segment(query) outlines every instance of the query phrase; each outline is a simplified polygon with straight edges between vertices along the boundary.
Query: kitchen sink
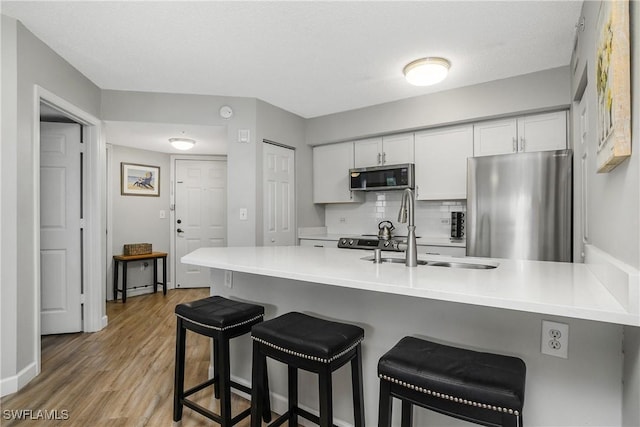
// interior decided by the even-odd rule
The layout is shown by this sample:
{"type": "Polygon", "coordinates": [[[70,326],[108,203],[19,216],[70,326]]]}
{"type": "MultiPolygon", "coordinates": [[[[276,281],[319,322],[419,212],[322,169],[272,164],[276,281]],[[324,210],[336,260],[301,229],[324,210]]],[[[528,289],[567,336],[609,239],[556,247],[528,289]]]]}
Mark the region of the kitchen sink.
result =
{"type": "MultiPolygon", "coordinates": [[[[454,268],[479,269],[493,269],[497,267],[496,265],[486,264],[482,264],[462,262],[438,261],[433,260],[429,261],[420,259],[416,262],[420,265],[454,268]]],[[[390,257],[381,257],[381,263],[400,263],[405,264],[405,258],[390,257]]],[[[363,257],[362,260],[369,261],[374,261],[374,256],[363,257]]]]}
{"type": "Polygon", "coordinates": [[[496,265],[482,264],[471,263],[459,262],[435,261],[427,261],[425,265],[435,266],[455,268],[480,269],[493,269],[497,267],[496,265]]]}

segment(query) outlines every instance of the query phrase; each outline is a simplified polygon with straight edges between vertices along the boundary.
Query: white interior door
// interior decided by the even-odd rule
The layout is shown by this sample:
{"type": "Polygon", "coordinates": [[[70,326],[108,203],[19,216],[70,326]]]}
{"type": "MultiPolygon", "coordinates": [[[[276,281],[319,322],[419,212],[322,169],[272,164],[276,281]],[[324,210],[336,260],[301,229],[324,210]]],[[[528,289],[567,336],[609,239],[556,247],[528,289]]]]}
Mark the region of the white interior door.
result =
{"type": "Polygon", "coordinates": [[[208,269],[191,265],[182,264],[180,260],[183,256],[201,247],[221,247],[226,246],[227,224],[226,208],[227,168],[226,160],[176,160],[175,211],[176,254],[175,258],[176,288],[210,287],[208,269]]]}
{"type": "Polygon", "coordinates": [[[77,124],[43,122],[40,126],[40,211],[41,331],[42,335],[77,332],[82,330],[82,308],[81,297],[82,287],[81,198],[82,186],[81,163],[81,126],[77,124]]]}
{"type": "Polygon", "coordinates": [[[295,244],[295,223],[294,218],[295,196],[294,190],[295,186],[295,150],[264,142],[263,147],[263,171],[264,207],[263,242],[264,246],[286,246],[295,244]]]}

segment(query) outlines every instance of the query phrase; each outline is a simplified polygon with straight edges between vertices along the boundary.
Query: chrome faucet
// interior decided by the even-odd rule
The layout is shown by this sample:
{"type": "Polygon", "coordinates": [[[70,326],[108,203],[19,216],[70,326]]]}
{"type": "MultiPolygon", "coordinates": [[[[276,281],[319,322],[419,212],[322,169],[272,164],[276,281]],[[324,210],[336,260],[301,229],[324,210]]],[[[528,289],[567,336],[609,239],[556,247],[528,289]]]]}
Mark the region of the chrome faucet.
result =
{"type": "Polygon", "coordinates": [[[417,267],[417,248],[414,219],[414,207],[415,203],[414,194],[411,189],[408,188],[403,191],[400,209],[398,217],[398,221],[402,223],[407,223],[407,216],[408,218],[408,232],[406,244],[397,245],[400,249],[404,249],[406,257],[405,264],[408,267],[417,267]]]}

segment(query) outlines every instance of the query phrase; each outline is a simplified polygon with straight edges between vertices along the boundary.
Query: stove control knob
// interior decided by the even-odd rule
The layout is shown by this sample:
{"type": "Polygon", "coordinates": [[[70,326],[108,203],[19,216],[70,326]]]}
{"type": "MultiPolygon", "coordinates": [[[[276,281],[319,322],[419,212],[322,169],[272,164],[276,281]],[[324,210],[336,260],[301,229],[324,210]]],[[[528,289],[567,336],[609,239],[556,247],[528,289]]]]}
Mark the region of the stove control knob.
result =
{"type": "Polygon", "coordinates": [[[384,244],[384,246],[385,248],[389,246],[390,244],[390,242],[389,241],[385,241],[384,244]]]}
{"type": "Polygon", "coordinates": [[[342,239],[340,243],[342,244],[340,245],[346,245],[347,242],[346,239],[342,239]]]}
{"type": "Polygon", "coordinates": [[[352,240],[349,240],[349,245],[353,245],[354,244],[354,240],[350,239],[352,240]]]}

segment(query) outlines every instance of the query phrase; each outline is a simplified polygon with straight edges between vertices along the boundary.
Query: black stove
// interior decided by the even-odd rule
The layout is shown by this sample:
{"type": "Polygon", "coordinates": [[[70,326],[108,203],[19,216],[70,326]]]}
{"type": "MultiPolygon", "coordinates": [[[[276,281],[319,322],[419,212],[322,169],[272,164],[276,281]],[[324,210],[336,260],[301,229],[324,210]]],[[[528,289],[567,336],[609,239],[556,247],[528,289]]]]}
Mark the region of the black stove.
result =
{"type": "Polygon", "coordinates": [[[338,248],[359,249],[367,249],[371,250],[375,249],[379,249],[387,251],[391,251],[402,252],[398,247],[398,243],[403,243],[404,239],[401,238],[381,239],[376,236],[358,236],[356,237],[343,237],[338,240],[338,248]]]}

